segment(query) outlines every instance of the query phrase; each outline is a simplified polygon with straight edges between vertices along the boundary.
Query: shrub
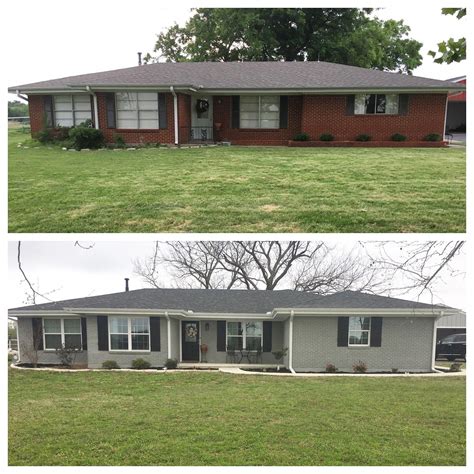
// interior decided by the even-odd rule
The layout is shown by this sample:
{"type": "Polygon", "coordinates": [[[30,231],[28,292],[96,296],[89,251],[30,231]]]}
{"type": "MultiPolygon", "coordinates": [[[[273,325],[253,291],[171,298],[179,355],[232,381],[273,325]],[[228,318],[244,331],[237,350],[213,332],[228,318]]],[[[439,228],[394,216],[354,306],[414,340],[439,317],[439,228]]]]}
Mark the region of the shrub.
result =
{"type": "Polygon", "coordinates": [[[325,369],[327,373],[336,373],[337,371],[337,369],[335,365],[331,363],[327,363],[326,365],[326,369],[325,369]]]}
{"type": "Polygon", "coordinates": [[[164,366],[168,369],[176,369],[178,365],[178,363],[177,359],[172,358],[166,360],[164,366]]]}
{"type": "Polygon", "coordinates": [[[328,133],[325,133],[320,135],[320,141],[322,141],[329,142],[334,140],[334,136],[333,135],[328,133]]]}
{"type": "Polygon", "coordinates": [[[145,369],[149,369],[151,366],[150,362],[142,358],[137,358],[132,361],[132,365],[131,363],[133,369],[141,370],[145,369]]]}
{"type": "Polygon", "coordinates": [[[441,135],[434,133],[433,133],[426,135],[424,138],[425,141],[436,142],[441,141],[442,139],[441,135]]]}
{"type": "Polygon", "coordinates": [[[113,137],[114,142],[117,147],[120,148],[125,148],[126,144],[125,141],[122,136],[118,134],[114,134],[113,137]]]}
{"type": "Polygon", "coordinates": [[[79,350],[77,347],[70,346],[66,347],[67,346],[63,346],[56,348],[56,354],[60,361],[61,365],[63,365],[69,367],[74,363],[76,355],[79,350]]]}
{"type": "Polygon", "coordinates": [[[56,141],[63,142],[63,141],[68,139],[69,137],[70,131],[73,129],[70,127],[60,126],[58,125],[52,132],[54,140],[56,141]]]}
{"type": "Polygon", "coordinates": [[[34,134],[34,138],[39,141],[39,142],[44,144],[47,143],[52,143],[54,140],[53,132],[52,129],[42,129],[34,134]]]}
{"type": "Polygon", "coordinates": [[[303,132],[296,134],[293,139],[295,141],[307,141],[309,140],[309,136],[307,133],[303,132]]]}
{"type": "Polygon", "coordinates": [[[461,363],[454,363],[450,365],[449,371],[452,372],[460,372],[461,370],[461,363]]]}
{"type": "Polygon", "coordinates": [[[69,138],[75,142],[73,147],[79,150],[85,148],[96,149],[101,147],[104,143],[104,137],[102,131],[93,128],[89,128],[85,126],[77,126],[79,127],[72,128],[69,133],[69,138]]]}
{"type": "Polygon", "coordinates": [[[365,142],[367,142],[371,140],[371,136],[370,136],[366,134],[361,134],[356,137],[356,141],[365,142]]]}
{"type": "Polygon", "coordinates": [[[364,373],[367,371],[367,367],[366,363],[359,360],[356,364],[355,362],[352,367],[354,372],[357,373],[364,373]]]}
{"type": "Polygon", "coordinates": [[[391,140],[394,141],[398,142],[402,142],[407,140],[407,138],[406,136],[399,133],[396,133],[391,136],[391,140]]]}
{"type": "Polygon", "coordinates": [[[120,369],[120,367],[116,361],[112,360],[107,360],[102,363],[102,368],[105,369],[120,369]]]}
{"type": "Polygon", "coordinates": [[[393,373],[398,373],[399,369],[397,368],[392,368],[391,371],[393,373]]]}

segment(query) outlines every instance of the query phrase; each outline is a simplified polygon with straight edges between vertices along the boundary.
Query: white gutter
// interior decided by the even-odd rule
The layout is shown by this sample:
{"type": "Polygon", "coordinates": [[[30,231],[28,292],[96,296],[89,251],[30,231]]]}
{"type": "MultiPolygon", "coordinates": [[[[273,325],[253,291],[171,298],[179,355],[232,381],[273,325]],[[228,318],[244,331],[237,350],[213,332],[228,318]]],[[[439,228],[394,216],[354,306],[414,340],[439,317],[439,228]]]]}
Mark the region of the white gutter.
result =
{"type": "Polygon", "coordinates": [[[174,139],[175,145],[179,145],[179,140],[178,119],[178,101],[176,93],[173,86],[170,86],[170,90],[173,96],[174,114],[174,139]]]}
{"type": "Polygon", "coordinates": [[[25,96],[21,95],[19,90],[16,90],[16,93],[17,97],[18,97],[23,100],[27,102],[29,101],[27,96],[25,96]]]}
{"type": "Polygon", "coordinates": [[[447,94],[446,97],[445,108],[444,121],[443,136],[443,140],[445,140],[447,131],[446,129],[447,123],[448,104],[449,102],[449,94],[447,94]]]}
{"type": "Polygon", "coordinates": [[[167,311],[165,312],[165,316],[167,320],[167,347],[168,359],[171,359],[171,321],[167,311]]]}
{"type": "Polygon", "coordinates": [[[90,86],[86,86],[86,90],[91,94],[93,98],[94,110],[94,119],[95,129],[99,129],[99,123],[98,106],[97,97],[95,93],[91,90],[90,86]]]}
{"type": "MultiPolygon", "coordinates": [[[[437,334],[437,325],[436,325],[438,318],[435,318],[433,322],[433,330],[432,351],[432,359],[431,370],[435,372],[439,372],[435,367],[436,352],[437,334]]],[[[439,319],[440,318],[445,314],[442,310],[440,313],[439,319]]]]}
{"type": "Polygon", "coordinates": [[[289,369],[292,374],[296,374],[295,370],[293,368],[293,325],[294,311],[292,310],[290,314],[289,325],[289,334],[288,361],[289,369]]]}

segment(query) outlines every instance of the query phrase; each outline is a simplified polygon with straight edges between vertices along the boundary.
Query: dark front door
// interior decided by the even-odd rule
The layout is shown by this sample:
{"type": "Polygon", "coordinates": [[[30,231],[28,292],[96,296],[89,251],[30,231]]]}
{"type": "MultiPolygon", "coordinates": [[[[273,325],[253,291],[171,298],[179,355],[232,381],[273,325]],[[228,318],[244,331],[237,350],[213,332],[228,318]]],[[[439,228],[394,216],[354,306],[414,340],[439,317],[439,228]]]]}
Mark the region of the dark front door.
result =
{"type": "Polygon", "coordinates": [[[182,321],[182,361],[199,361],[199,321],[182,321]]]}

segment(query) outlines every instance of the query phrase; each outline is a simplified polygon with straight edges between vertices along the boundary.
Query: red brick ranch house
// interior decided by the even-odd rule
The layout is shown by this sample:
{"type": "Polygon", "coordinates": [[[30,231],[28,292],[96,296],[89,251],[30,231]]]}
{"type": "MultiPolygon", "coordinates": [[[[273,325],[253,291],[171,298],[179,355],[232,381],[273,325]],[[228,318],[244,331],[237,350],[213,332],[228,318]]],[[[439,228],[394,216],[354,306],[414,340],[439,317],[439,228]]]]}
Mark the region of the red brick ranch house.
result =
{"type": "Polygon", "coordinates": [[[372,144],[397,144],[390,139],[396,133],[407,136],[407,144],[427,144],[425,138],[429,133],[444,136],[448,93],[461,90],[465,87],[456,83],[324,62],[188,62],[184,63],[159,63],[50,80],[13,87],[8,91],[28,96],[32,133],[59,126],[73,127],[90,118],[95,127],[102,130],[108,143],[113,143],[119,135],[127,144],[145,143],[184,144],[196,141],[226,141],[241,145],[291,145],[295,136],[302,132],[309,134],[311,144],[318,145],[321,134],[333,134],[335,144],[353,141],[361,134],[370,135],[372,144]]]}

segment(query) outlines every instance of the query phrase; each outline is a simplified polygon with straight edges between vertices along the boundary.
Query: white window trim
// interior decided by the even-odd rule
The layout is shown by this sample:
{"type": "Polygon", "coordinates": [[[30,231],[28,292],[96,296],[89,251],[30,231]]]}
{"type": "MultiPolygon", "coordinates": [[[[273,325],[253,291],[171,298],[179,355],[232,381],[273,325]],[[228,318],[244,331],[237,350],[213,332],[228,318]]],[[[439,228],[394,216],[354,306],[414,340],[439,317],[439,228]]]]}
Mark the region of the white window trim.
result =
{"type": "Polygon", "coordinates": [[[271,128],[261,127],[261,101],[262,95],[258,95],[258,109],[257,113],[258,119],[258,127],[242,127],[241,124],[241,107],[239,102],[239,129],[246,130],[279,130],[281,129],[280,125],[280,115],[281,99],[281,95],[278,95],[279,100],[278,123],[278,127],[274,128],[271,128]]]}
{"type": "MultiPolygon", "coordinates": [[[[151,352],[151,330],[150,319],[148,316],[148,331],[148,336],[149,344],[148,342],[149,349],[132,349],[132,342],[131,321],[132,319],[143,318],[143,316],[112,316],[108,318],[108,332],[109,352],[128,352],[147,353],[151,352]],[[127,327],[128,331],[127,333],[128,337],[128,349],[112,349],[111,340],[111,335],[123,335],[126,333],[111,333],[111,322],[112,318],[121,319],[127,319],[128,321],[127,327]]],[[[143,333],[132,333],[137,334],[144,335],[143,333]]]]}
{"type": "MultiPolygon", "coordinates": [[[[72,119],[73,123],[72,127],[76,127],[85,121],[81,119],[81,122],[76,123],[76,112],[87,112],[83,110],[76,110],[75,96],[77,98],[77,94],[59,94],[53,96],[53,115],[55,123],[56,121],[56,112],[72,112],[72,119]],[[59,96],[67,96],[71,97],[71,103],[72,109],[68,110],[60,111],[56,110],[56,97],[59,96]]],[[[91,102],[90,107],[90,112],[91,116],[90,119],[92,122],[94,112],[93,107],[91,102]]],[[[57,127],[60,125],[57,123],[53,126],[57,127]]],[[[82,94],[88,96],[90,101],[90,96],[87,94],[82,94]]]]}
{"type": "Polygon", "coordinates": [[[400,105],[399,101],[400,97],[400,93],[393,94],[389,94],[385,93],[381,94],[373,93],[370,93],[366,94],[356,94],[356,96],[359,95],[365,96],[370,95],[374,95],[375,97],[375,109],[374,113],[366,113],[368,112],[360,113],[354,113],[354,115],[359,116],[396,116],[400,115],[399,109],[400,105]],[[377,96],[379,96],[380,95],[396,95],[397,97],[397,113],[395,113],[377,112],[377,96]]]}
{"type": "Polygon", "coordinates": [[[70,318],[48,317],[43,317],[42,320],[43,347],[44,352],[55,352],[57,348],[46,348],[46,335],[61,335],[61,343],[64,348],[65,345],[65,335],[80,335],[81,339],[80,347],[80,351],[84,350],[83,349],[82,328],[82,323],[81,318],[70,318]],[[45,319],[53,319],[60,320],[61,324],[61,333],[45,333],[44,323],[45,319]],[[80,333],[64,333],[64,319],[71,320],[79,320],[80,326],[80,333]]]}
{"type": "MultiPolygon", "coordinates": [[[[348,347],[370,347],[371,331],[371,327],[372,317],[368,316],[360,316],[365,318],[369,318],[369,329],[367,330],[363,330],[357,329],[359,330],[354,330],[348,329],[348,347]],[[354,332],[368,332],[368,340],[367,344],[352,344],[350,343],[350,339],[351,331],[354,332]]],[[[358,316],[352,316],[349,318],[354,317],[360,317],[358,316]]],[[[349,328],[350,326],[350,319],[349,321],[349,328]]]]}
{"type": "MultiPolygon", "coordinates": [[[[156,112],[157,110],[157,124],[158,124],[157,128],[140,128],[140,111],[150,112],[149,111],[155,112],[155,110],[147,109],[140,109],[138,103],[138,94],[143,91],[122,91],[124,92],[128,92],[137,94],[136,99],[137,106],[136,110],[118,109],[117,93],[114,94],[115,106],[115,112],[116,118],[115,116],[116,123],[118,126],[118,112],[123,111],[136,112],[137,128],[121,128],[117,127],[116,130],[140,130],[144,131],[149,130],[160,130],[160,123],[159,96],[157,91],[156,93],[157,107],[156,112]]],[[[117,91],[118,93],[123,92],[121,91],[117,91]]],[[[154,90],[149,92],[155,92],[154,90]]]]}
{"type": "MultiPolygon", "coordinates": [[[[251,322],[260,322],[262,326],[261,343],[261,349],[263,353],[263,321],[259,320],[258,321],[242,320],[226,320],[226,349],[227,351],[228,343],[228,337],[232,337],[237,338],[239,337],[243,339],[242,344],[242,350],[246,350],[246,337],[247,339],[246,330],[246,323],[251,322]],[[228,334],[228,323],[241,323],[242,325],[243,331],[242,335],[236,335],[228,334]]],[[[256,352],[256,350],[252,350],[252,352],[256,352]]],[[[248,336],[251,337],[258,337],[256,336],[248,336]]],[[[235,349],[238,350],[240,349],[235,349]]]]}

